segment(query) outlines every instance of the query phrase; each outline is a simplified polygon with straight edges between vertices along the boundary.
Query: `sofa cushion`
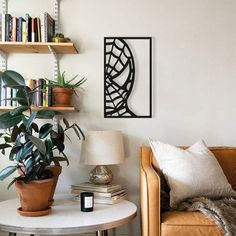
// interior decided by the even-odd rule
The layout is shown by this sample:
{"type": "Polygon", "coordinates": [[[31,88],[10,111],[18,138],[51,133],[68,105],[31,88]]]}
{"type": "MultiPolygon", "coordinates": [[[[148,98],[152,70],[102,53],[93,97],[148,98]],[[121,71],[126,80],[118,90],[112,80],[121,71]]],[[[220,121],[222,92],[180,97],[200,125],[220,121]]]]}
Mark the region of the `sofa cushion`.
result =
{"type": "Polygon", "coordinates": [[[156,141],[152,141],[150,142],[152,149],[160,167],[164,174],[170,187],[170,206],[174,207],[181,201],[187,198],[198,197],[202,196],[209,197],[214,197],[235,196],[236,193],[234,192],[218,162],[211,151],[207,147],[204,142],[201,140],[185,150],[171,145],[156,141]]]}
{"type": "Polygon", "coordinates": [[[198,212],[192,212],[171,211],[163,213],[162,212],[161,219],[161,235],[164,236],[171,236],[175,235],[182,236],[207,236],[211,235],[218,236],[222,236],[223,234],[219,227],[217,227],[213,221],[205,217],[202,213],[198,212]]]}
{"type": "Polygon", "coordinates": [[[227,148],[229,147],[223,148],[219,147],[215,147],[210,149],[214,154],[224,172],[229,182],[233,188],[235,191],[236,189],[236,148],[227,148]]]}

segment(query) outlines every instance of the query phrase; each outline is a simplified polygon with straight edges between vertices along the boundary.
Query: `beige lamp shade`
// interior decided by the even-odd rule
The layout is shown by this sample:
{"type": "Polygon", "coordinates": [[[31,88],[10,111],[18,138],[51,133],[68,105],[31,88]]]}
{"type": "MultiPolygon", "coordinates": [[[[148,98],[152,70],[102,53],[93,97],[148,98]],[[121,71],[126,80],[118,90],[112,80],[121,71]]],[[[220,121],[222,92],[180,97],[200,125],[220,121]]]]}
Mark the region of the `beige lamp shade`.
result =
{"type": "Polygon", "coordinates": [[[81,162],[88,165],[108,165],[119,164],[124,162],[124,149],[122,133],[121,131],[89,131],[86,136],[86,138],[82,146],[82,151],[81,162]]]}

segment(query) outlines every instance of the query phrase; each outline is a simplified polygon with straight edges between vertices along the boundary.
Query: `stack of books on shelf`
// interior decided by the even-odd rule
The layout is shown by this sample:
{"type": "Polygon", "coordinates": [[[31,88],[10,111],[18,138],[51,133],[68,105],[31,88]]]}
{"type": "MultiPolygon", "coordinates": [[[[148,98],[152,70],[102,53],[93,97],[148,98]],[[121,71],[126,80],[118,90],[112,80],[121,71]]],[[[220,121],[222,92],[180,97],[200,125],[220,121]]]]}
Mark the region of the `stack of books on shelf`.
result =
{"type": "MultiPolygon", "coordinates": [[[[39,107],[51,107],[53,104],[52,91],[52,87],[48,86],[48,82],[44,79],[37,79],[39,80],[29,79],[31,80],[26,80],[27,85],[30,89],[35,91],[32,96],[32,106],[39,107]]],[[[14,97],[17,97],[17,89],[13,89],[6,87],[4,87],[4,83],[0,80],[0,103],[1,107],[14,107],[18,106],[18,105],[17,101],[9,100],[7,99],[10,99],[14,97]]]]}
{"type": "Polygon", "coordinates": [[[24,18],[22,17],[18,17],[20,18],[10,15],[12,14],[2,14],[2,41],[15,42],[51,42],[53,37],[55,33],[55,20],[46,12],[40,14],[40,17],[32,17],[28,14],[26,14],[24,18]]]}
{"type": "Polygon", "coordinates": [[[127,192],[126,194],[126,189],[121,187],[121,185],[116,185],[112,184],[106,185],[96,185],[91,183],[85,182],[87,183],[83,183],[72,185],[71,188],[71,193],[76,194],[76,200],[80,200],[80,193],[83,192],[93,192],[94,194],[94,203],[107,204],[114,204],[118,203],[122,201],[126,198],[127,192]]]}

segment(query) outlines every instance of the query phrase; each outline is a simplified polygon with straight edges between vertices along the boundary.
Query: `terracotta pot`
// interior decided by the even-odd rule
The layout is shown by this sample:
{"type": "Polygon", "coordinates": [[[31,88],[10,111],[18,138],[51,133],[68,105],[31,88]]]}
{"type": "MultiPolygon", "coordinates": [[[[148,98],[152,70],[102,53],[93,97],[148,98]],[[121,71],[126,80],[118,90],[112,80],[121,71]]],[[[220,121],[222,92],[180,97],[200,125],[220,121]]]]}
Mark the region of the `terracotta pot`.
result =
{"type": "Polygon", "coordinates": [[[67,106],[71,106],[72,94],[73,96],[74,91],[73,89],[67,88],[62,88],[57,87],[53,88],[54,105],[55,106],[63,106],[63,107],[67,106]]]}
{"type": "Polygon", "coordinates": [[[60,166],[49,166],[45,168],[50,171],[51,173],[52,171],[53,177],[53,185],[51,191],[51,193],[49,199],[49,205],[51,206],[54,200],[53,198],[55,191],[59,176],[61,173],[62,167],[60,166]]]}
{"type": "Polygon", "coordinates": [[[21,207],[21,211],[26,212],[44,211],[48,209],[49,207],[49,202],[48,202],[53,184],[53,180],[52,178],[50,179],[42,180],[32,181],[28,183],[27,184],[22,181],[17,181],[15,184],[18,194],[20,198],[21,207]]]}

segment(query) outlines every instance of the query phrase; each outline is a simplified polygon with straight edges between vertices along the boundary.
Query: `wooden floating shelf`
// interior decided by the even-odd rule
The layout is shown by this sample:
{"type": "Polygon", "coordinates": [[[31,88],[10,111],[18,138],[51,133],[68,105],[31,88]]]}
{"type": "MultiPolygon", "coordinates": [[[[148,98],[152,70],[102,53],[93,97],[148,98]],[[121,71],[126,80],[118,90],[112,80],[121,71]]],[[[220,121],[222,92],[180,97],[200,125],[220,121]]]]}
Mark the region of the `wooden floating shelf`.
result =
{"type": "Polygon", "coordinates": [[[50,46],[56,54],[77,54],[78,52],[73,42],[60,43],[46,42],[48,43],[34,42],[0,42],[0,50],[4,53],[35,53],[50,54],[51,52],[49,48],[50,46]]]}
{"type": "MultiPolygon", "coordinates": [[[[79,111],[74,107],[32,107],[30,108],[34,111],[44,110],[55,111],[68,113],[77,112],[79,111]]],[[[17,107],[0,107],[0,112],[7,111],[9,111],[14,109],[17,107]]]]}

